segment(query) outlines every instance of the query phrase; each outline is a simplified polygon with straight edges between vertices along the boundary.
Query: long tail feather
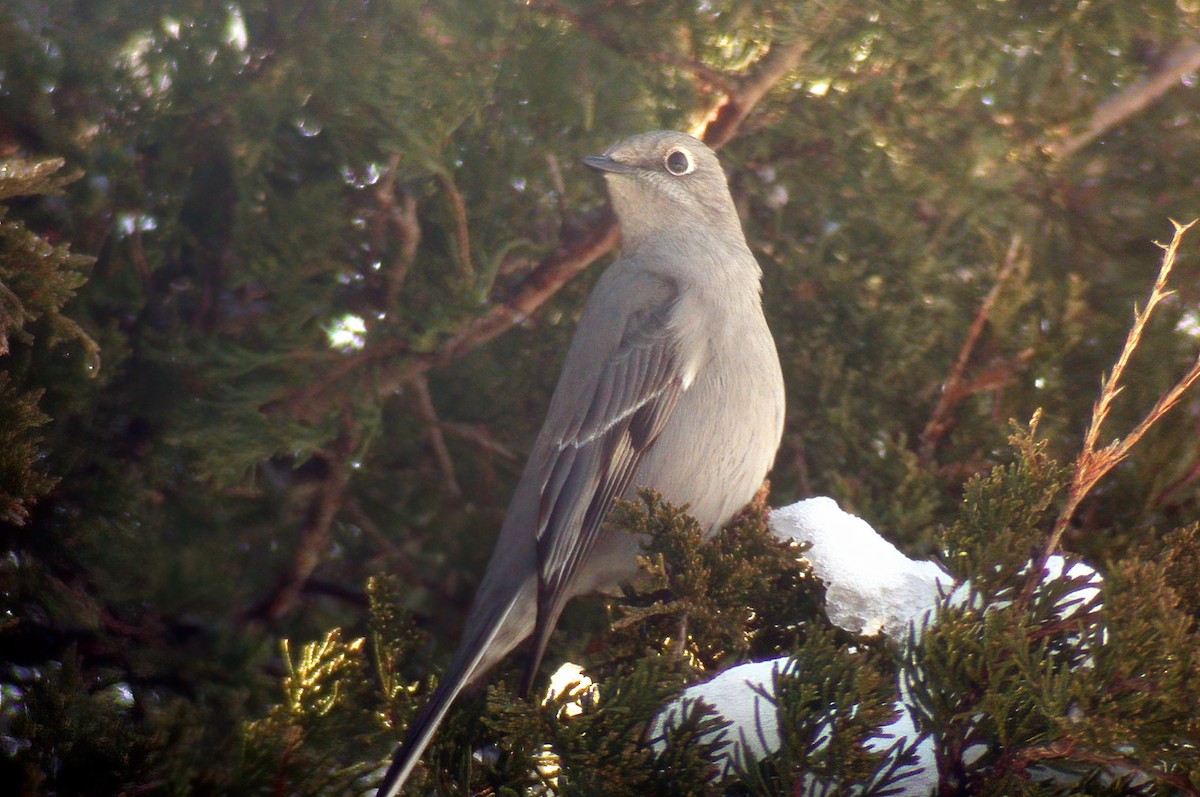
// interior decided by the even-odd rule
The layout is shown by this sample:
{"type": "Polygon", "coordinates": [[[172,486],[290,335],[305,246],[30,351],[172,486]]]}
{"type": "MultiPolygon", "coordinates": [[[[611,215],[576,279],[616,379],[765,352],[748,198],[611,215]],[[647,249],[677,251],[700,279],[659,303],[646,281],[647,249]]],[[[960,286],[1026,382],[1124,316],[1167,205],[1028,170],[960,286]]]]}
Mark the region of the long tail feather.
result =
{"type": "Polygon", "coordinates": [[[514,595],[502,604],[492,607],[493,610],[478,632],[464,640],[434,693],[406,732],[405,740],[398,749],[375,797],[396,797],[427,747],[452,704],[464,687],[480,676],[513,647],[515,642],[509,640],[512,634],[501,634],[502,630],[509,621],[514,607],[522,598],[518,595],[514,595]]]}

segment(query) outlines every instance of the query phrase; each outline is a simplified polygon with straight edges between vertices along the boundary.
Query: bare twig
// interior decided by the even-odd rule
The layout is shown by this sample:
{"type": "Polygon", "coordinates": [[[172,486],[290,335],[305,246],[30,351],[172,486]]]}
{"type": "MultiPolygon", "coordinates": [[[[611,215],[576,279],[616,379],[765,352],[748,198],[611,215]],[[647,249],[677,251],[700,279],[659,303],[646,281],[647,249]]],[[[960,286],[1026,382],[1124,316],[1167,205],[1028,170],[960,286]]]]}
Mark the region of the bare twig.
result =
{"type": "MultiPolygon", "coordinates": [[[[737,79],[730,90],[709,112],[699,127],[699,135],[710,147],[719,148],[732,139],[751,110],[761,102],[771,88],[799,66],[810,47],[810,39],[798,39],[790,42],[773,44],[748,74],[737,79]]],[[[820,32],[814,31],[811,36],[818,36],[820,32]]]]}
{"type": "Polygon", "coordinates": [[[1178,401],[1187,390],[1200,379],[1200,358],[1176,384],[1161,396],[1144,418],[1125,436],[1098,450],[1097,446],[1101,428],[1109,413],[1114,400],[1121,390],[1120,382],[1132,355],[1138,346],[1147,323],[1157,305],[1173,292],[1166,290],[1166,283],[1176,260],[1177,252],[1183,236],[1197,221],[1184,225],[1176,223],[1172,242],[1162,247],[1165,251],[1159,273],[1144,310],[1134,309],[1134,322],[1112,371],[1102,382],[1100,395],[1094,405],[1090,424],[1086,432],[1082,449],[1077,459],[1067,498],[1044,550],[1043,561],[1055,551],[1068,524],[1082,500],[1109,471],[1127,457],[1132,448],[1178,401]]]}
{"type": "Polygon", "coordinates": [[[789,438],[790,448],[794,451],[793,464],[796,470],[799,494],[802,498],[815,495],[812,485],[803,434],[798,433],[789,438]]]}
{"type": "Polygon", "coordinates": [[[399,245],[398,251],[390,267],[383,275],[386,281],[388,306],[395,306],[407,274],[415,260],[421,237],[421,229],[418,221],[416,200],[408,190],[396,188],[396,177],[401,157],[400,153],[394,153],[389,160],[388,166],[379,182],[376,194],[384,222],[395,230],[399,245]],[[397,190],[400,200],[397,206],[397,190]]]}
{"type": "Polygon", "coordinates": [[[552,186],[555,192],[560,224],[566,223],[568,213],[565,184],[557,157],[553,152],[547,152],[545,156],[552,186]]]}
{"type": "Polygon", "coordinates": [[[133,216],[133,232],[131,238],[130,256],[142,285],[149,292],[152,276],[152,271],[146,259],[142,231],[143,217],[140,213],[133,216]]]}
{"type": "Polygon", "coordinates": [[[449,422],[443,421],[441,425],[446,432],[453,434],[469,442],[484,451],[510,461],[517,461],[518,457],[516,453],[490,435],[486,427],[480,425],[449,422]]]}
{"type": "Polygon", "coordinates": [[[332,448],[318,455],[327,468],[309,504],[291,565],[274,591],[245,615],[247,620],[271,623],[292,612],[299,604],[305,584],[320,563],[329,547],[333,522],[342,505],[349,476],[348,462],[357,443],[358,432],[347,412],[343,417],[342,430],[332,448]]]}
{"type": "MultiPolygon", "coordinates": [[[[405,568],[409,563],[407,558],[403,556],[401,547],[389,536],[383,532],[375,521],[367,514],[358,500],[352,496],[348,496],[343,510],[348,521],[374,542],[380,553],[389,558],[392,563],[388,565],[394,571],[398,568],[405,568]]],[[[401,575],[409,576],[408,571],[401,575]]]]}
{"type": "Polygon", "coordinates": [[[420,418],[427,425],[429,442],[432,448],[448,492],[453,496],[460,496],[462,491],[456,479],[453,461],[446,445],[441,423],[437,415],[428,387],[427,380],[423,374],[411,380],[420,418]]]}
{"type": "Polygon", "coordinates": [[[449,171],[437,173],[437,179],[449,202],[455,224],[455,236],[458,248],[457,257],[459,267],[465,278],[472,283],[476,274],[472,263],[469,230],[466,206],[454,180],[449,171]]]}
{"type": "Polygon", "coordinates": [[[971,324],[955,361],[945,381],[938,401],[920,437],[920,459],[925,462],[930,461],[940,441],[952,426],[951,413],[971,391],[964,379],[964,373],[990,315],[999,294],[1017,268],[1022,248],[1021,234],[1015,233],[1012,239],[1000,270],[993,285],[982,303],[971,324]]]}
{"type": "Polygon", "coordinates": [[[1181,78],[1200,69],[1200,43],[1187,41],[1179,44],[1164,57],[1156,69],[1145,77],[1133,83],[1098,105],[1079,131],[1072,134],[1067,130],[1059,131],[1060,137],[1043,145],[1043,151],[1054,161],[1066,160],[1090,143],[1143,110],[1180,82],[1181,78]]]}

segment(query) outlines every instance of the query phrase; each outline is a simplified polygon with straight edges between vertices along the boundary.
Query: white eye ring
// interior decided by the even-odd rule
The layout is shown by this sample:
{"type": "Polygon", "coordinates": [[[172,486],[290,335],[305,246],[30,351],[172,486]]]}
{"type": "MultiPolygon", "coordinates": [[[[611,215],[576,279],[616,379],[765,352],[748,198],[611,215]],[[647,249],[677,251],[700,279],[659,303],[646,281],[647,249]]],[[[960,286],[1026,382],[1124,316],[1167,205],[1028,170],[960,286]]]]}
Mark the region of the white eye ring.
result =
{"type": "Polygon", "coordinates": [[[664,165],[667,171],[673,175],[678,176],[682,176],[691,173],[695,168],[695,164],[689,153],[682,149],[675,149],[670,152],[664,160],[664,165]]]}

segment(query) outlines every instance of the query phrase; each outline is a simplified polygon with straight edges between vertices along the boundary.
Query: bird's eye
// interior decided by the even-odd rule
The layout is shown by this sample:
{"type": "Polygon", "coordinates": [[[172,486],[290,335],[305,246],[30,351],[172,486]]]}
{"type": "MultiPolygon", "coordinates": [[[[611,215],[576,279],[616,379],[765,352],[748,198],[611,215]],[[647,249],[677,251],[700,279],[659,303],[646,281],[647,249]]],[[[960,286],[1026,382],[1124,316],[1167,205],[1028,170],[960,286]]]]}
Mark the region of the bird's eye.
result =
{"type": "Polygon", "coordinates": [[[687,174],[694,170],[694,164],[690,156],[684,150],[676,149],[669,153],[665,160],[665,167],[672,175],[681,176],[687,174]]]}

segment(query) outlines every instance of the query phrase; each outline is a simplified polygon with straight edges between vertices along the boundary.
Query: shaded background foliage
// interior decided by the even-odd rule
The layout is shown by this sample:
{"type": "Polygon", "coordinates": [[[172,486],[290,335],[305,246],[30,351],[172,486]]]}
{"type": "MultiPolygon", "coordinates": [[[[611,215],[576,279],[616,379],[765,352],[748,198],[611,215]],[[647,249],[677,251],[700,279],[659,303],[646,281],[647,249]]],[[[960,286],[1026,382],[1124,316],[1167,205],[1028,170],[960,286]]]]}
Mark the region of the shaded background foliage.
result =
{"type": "MultiPolygon", "coordinates": [[[[16,0],[0,9],[0,196],[0,519],[5,620],[0,627],[5,778],[29,792],[254,791],[272,780],[239,745],[245,722],[268,716],[285,672],[277,641],[321,639],[332,627],[369,635],[367,577],[393,575],[388,599],[413,612],[396,660],[405,682],[424,680],[452,643],[546,402],[576,316],[601,263],[556,286],[610,246],[601,184],[577,160],[643,128],[694,129],[707,113],[745,105],[766,60],[790,47],[797,58],[721,150],[752,247],[764,266],[766,305],[783,361],[790,406],[770,502],[828,493],[915,555],[935,552],[939,525],[954,523],[967,479],[1008,460],[1008,420],[1044,410],[1040,433],[1059,460],[1074,456],[1098,386],[1151,282],[1168,219],[1200,216],[1200,127],[1194,87],[1197,5],[1183,0],[1064,2],[533,2],[16,0]],[[1138,95],[1149,100],[1084,141],[1075,138],[1105,108],[1138,95]],[[985,323],[957,381],[946,382],[977,318],[985,323]],[[1194,64],[1163,93],[1144,88],[1183,59],[1194,64]]],[[[1200,496],[1200,400],[1192,394],[1086,502],[1065,544],[1099,564],[1129,555],[1153,560],[1157,531],[1196,523],[1200,496]]],[[[1185,246],[1170,297],[1151,326],[1109,423],[1127,430],[1196,357],[1200,270],[1185,246]]],[[[383,755],[389,738],[367,703],[349,722],[383,755]]],[[[587,611],[569,615],[559,652],[582,650],[587,611]]]]}

